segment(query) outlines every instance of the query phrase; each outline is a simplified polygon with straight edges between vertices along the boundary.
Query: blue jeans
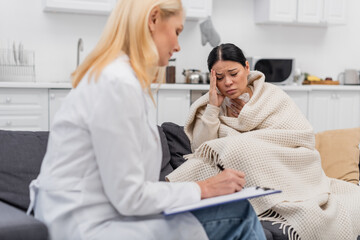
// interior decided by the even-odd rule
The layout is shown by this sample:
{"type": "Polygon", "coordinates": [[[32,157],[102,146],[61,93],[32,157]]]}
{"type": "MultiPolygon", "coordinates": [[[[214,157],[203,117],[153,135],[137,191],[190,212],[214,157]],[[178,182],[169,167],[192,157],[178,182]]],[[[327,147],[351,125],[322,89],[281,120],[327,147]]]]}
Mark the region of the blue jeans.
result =
{"type": "Polygon", "coordinates": [[[191,212],[200,222],[205,230],[210,240],[233,240],[238,239],[251,240],[255,239],[258,240],[266,240],[263,229],[250,203],[246,199],[241,201],[238,201],[207,208],[196,210],[191,212]]]}

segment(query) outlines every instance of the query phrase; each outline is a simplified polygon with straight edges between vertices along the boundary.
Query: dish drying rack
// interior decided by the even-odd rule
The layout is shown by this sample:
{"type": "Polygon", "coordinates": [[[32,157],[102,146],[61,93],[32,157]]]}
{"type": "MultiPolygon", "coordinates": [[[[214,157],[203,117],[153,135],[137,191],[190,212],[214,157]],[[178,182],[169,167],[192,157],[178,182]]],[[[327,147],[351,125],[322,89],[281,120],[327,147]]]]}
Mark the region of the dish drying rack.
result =
{"type": "Polygon", "coordinates": [[[35,82],[35,52],[30,50],[25,50],[19,47],[17,51],[13,49],[0,49],[0,81],[6,82],[10,82],[14,81],[19,82],[35,82]]]}

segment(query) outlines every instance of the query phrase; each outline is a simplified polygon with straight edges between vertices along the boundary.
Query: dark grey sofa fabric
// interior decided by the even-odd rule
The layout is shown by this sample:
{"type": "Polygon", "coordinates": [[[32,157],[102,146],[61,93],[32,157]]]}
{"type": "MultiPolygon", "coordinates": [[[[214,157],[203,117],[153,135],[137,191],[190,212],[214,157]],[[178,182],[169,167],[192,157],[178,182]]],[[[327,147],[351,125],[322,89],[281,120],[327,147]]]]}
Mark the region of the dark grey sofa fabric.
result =
{"type": "Polygon", "coordinates": [[[34,218],[30,216],[25,215],[22,211],[0,201],[0,239],[3,240],[44,240],[48,239],[48,231],[46,226],[42,223],[34,218]]]}
{"type": "MultiPolygon", "coordinates": [[[[0,201],[2,201],[25,211],[29,204],[29,185],[31,181],[36,178],[39,173],[42,160],[46,151],[49,132],[12,131],[8,131],[0,130],[0,201]]],[[[171,160],[167,139],[161,127],[158,126],[159,133],[161,141],[163,156],[160,176],[159,179],[164,182],[165,176],[172,172],[173,168],[170,163],[170,158],[171,160]]]]}
{"type": "Polygon", "coordinates": [[[275,224],[274,226],[273,222],[269,221],[260,221],[264,230],[265,235],[267,240],[288,240],[287,232],[286,230],[286,234],[284,234],[282,229],[279,229],[279,225],[281,224],[275,224]]]}
{"type": "Polygon", "coordinates": [[[9,131],[0,130],[0,200],[11,205],[23,210],[26,210],[29,204],[29,183],[38,176],[42,160],[46,150],[48,138],[48,132],[9,131]]]}
{"type": "Polygon", "coordinates": [[[183,163],[185,162],[185,160],[182,156],[191,153],[191,149],[190,142],[184,131],[183,127],[171,122],[164,122],[161,126],[166,136],[170,153],[171,158],[170,161],[171,166],[175,169],[183,163]]]}
{"type": "Polygon", "coordinates": [[[167,139],[165,134],[160,126],[158,126],[158,129],[161,141],[162,151],[163,156],[162,157],[162,162],[160,175],[159,180],[161,181],[165,181],[165,176],[169,174],[173,171],[173,167],[171,166],[170,161],[171,158],[167,139]]]}

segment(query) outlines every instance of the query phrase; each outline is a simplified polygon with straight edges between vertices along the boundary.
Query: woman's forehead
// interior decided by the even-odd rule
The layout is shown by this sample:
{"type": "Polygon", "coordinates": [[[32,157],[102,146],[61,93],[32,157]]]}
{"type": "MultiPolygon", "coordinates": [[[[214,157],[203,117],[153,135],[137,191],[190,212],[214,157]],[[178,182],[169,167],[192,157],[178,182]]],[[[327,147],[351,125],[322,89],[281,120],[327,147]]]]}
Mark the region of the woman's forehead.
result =
{"type": "Polygon", "coordinates": [[[241,66],[243,66],[239,63],[234,61],[225,61],[219,60],[221,61],[217,61],[213,66],[213,70],[214,69],[216,73],[221,73],[229,71],[233,71],[237,69],[241,66]]]}

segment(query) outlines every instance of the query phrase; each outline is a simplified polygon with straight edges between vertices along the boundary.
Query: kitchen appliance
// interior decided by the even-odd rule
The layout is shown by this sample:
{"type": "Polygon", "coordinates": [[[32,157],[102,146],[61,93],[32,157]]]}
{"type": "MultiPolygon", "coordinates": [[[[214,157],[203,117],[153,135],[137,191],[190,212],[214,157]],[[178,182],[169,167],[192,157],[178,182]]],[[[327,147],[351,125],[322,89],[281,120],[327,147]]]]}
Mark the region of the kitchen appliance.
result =
{"type": "Polygon", "coordinates": [[[349,85],[360,85],[360,71],[353,69],[345,69],[345,71],[340,73],[338,77],[338,79],[340,82],[340,84],[349,85]]]}
{"type": "Polygon", "coordinates": [[[262,72],[265,76],[265,82],[268,82],[281,85],[292,84],[294,79],[295,63],[295,59],[291,58],[270,58],[252,57],[247,58],[251,70],[256,70],[262,72]]]}
{"type": "Polygon", "coordinates": [[[185,77],[185,82],[188,84],[197,84],[202,83],[204,82],[202,74],[200,70],[196,69],[189,69],[185,70],[185,68],[182,73],[185,77]]]}

